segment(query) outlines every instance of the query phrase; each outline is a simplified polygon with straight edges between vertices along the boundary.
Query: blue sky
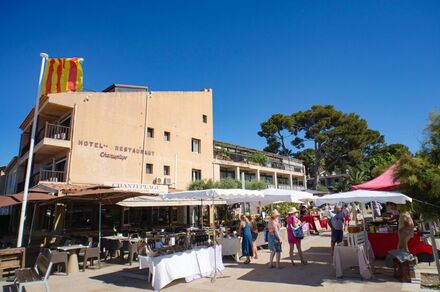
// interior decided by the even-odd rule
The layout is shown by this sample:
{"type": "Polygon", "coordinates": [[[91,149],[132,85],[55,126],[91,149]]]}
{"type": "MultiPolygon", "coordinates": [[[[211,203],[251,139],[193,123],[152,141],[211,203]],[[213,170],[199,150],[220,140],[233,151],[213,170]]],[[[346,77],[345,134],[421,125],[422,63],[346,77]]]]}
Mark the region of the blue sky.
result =
{"type": "Polygon", "coordinates": [[[23,1],[3,0],[0,5],[0,85],[2,89],[0,96],[0,165],[7,164],[11,157],[17,153],[20,133],[18,126],[34,103],[39,69],[39,52],[46,52],[55,57],[84,56],[84,88],[94,90],[101,90],[113,83],[125,83],[149,86],[153,90],[196,90],[209,87],[214,91],[214,127],[216,139],[257,148],[263,148],[266,142],[257,135],[260,123],[274,113],[290,113],[308,108],[314,104],[333,104],[342,111],[358,113],[367,120],[371,128],[382,131],[388,143],[404,143],[415,152],[419,147],[423,129],[426,125],[429,112],[435,109],[440,110],[440,1],[291,1],[76,1],[63,4],[58,1],[23,1]]]}

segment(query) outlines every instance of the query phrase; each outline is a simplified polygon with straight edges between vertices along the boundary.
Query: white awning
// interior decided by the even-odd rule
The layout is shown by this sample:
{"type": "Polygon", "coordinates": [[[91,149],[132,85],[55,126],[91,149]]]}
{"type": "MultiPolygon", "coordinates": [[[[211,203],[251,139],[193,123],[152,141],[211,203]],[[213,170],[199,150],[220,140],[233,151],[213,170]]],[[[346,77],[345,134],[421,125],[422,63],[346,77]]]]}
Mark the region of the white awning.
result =
{"type": "Polygon", "coordinates": [[[207,200],[211,200],[215,199],[220,200],[243,199],[245,201],[250,198],[264,198],[263,192],[255,190],[237,189],[208,189],[206,190],[200,190],[179,192],[173,193],[164,194],[161,196],[165,199],[180,199],[207,200]]]}
{"type": "Polygon", "coordinates": [[[261,191],[264,196],[262,197],[258,197],[246,198],[246,200],[241,198],[235,199],[230,199],[226,200],[228,204],[231,204],[243,202],[257,202],[263,205],[278,202],[304,203],[303,202],[315,200],[315,197],[310,193],[301,191],[293,190],[278,189],[274,188],[269,188],[261,191]]]}
{"type": "MultiPolygon", "coordinates": [[[[160,197],[146,196],[138,196],[140,197],[129,198],[122,201],[116,204],[125,207],[154,207],[159,206],[157,207],[164,206],[194,206],[205,205],[208,203],[204,203],[200,200],[180,199],[182,200],[167,200],[160,197]]],[[[226,204],[225,200],[214,200],[214,205],[221,205],[226,204]]]]}
{"type": "Polygon", "coordinates": [[[374,191],[364,190],[356,190],[352,191],[339,193],[327,195],[316,199],[316,205],[319,206],[325,204],[350,203],[356,202],[361,203],[367,203],[375,201],[381,203],[391,202],[397,204],[405,204],[407,201],[412,202],[411,198],[401,193],[395,192],[374,191]]]}

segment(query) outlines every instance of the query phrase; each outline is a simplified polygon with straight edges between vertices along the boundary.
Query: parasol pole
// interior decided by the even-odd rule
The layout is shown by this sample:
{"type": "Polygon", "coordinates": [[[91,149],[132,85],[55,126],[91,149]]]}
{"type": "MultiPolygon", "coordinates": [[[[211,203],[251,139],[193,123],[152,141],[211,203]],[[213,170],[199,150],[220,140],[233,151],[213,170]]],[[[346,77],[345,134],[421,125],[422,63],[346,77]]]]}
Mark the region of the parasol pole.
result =
{"type": "Polygon", "coordinates": [[[213,191],[212,198],[212,206],[214,222],[214,234],[213,239],[214,257],[214,274],[212,280],[211,278],[211,282],[215,282],[217,274],[217,253],[216,238],[215,221],[214,204],[214,198],[215,194],[213,191]]]}
{"type": "Polygon", "coordinates": [[[34,227],[34,223],[36,214],[36,210],[38,203],[35,203],[34,206],[32,218],[29,234],[28,243],[28,247],[30,247],[31,243],[33,229],[34,227]]]}
{"type": "Polygon", "coordinates": [[[39,106],[40,97],[45,65],[48,58],[48,55],[44,53],[41,53],[40,56],[42,58],[41,63],[39,79],[38,84],[38,89],[36,98],[36,102],[34,110],[33,120],[28,153],[28,159],[27,163],[23,194],[23,200],[21,208],[19,228],[17,242],[17,247],[21,247],[23,238],[24,228],[26,217],[26,212],[28,197],[29,188],[32,166],[33,155],[34,149],[36,128],[38,120],[39,106]]]}
{"type": "Polygon", "coordinates": [[[101,219],[102,215],[101,217],[102,209],[102,201],[100,198],[99,203],[99,215],[98,226],[99,224],[98,230],[99,228],[98,235],[98,245],[100,249],[101,247],[101,224],[102,224],[101,220],[103,219],[101,219]]]}

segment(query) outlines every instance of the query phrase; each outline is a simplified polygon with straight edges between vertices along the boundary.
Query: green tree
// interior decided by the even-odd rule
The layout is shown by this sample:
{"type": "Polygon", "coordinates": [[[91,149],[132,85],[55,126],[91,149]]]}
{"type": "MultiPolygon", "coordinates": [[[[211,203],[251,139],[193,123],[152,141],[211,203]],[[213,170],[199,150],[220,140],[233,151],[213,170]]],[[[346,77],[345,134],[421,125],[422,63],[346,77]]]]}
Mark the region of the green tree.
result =
{"type": "Polygon", "coordinates": [[[249,155],[248,155],[247,159],[250,163],[251,162],[258,164],[262,166],[267,166],[267,162],[268,160],[265,154],[261,152],[254,152],[249,155]]]}
{"type": "Polygon", "coordinates": [[[245,184],[245,188],[251,190],[259,190],[266,189],[268,186],[267,182],[263,181],[252,180],[250,181],[246,181],[245,184]]]}
{"type": "Polygon", "coordinates": [[[440,165],[440,113],[436,112],[432,112],[430,115],[430,121],[428,126],[425,130],[426,137],[424,142],[422,146],[422,154],[426,155],[427,159],[429,159],[433,164],[440,165]]]}
{"type": "Polygon", "coordinates": [[[425,220],[436,219],[440,218],[440,168],[424,157],[415,157],[408,155],[401,159],[398,166],[395,171],[395,175],[401,185],[399,187],[403,193],[407,194],[416,199],[413,203],[413,207],[416,212],[422,216],[425,220]]]}
{"type": "Polygon", "coordinates": [[[291,155],[292,153],[291,149],[289,149],[289,138],[292,134],[288,131],[291,125],[291,117],[286,115],[280,114],[274,114],[266,121],[261,124],[261,129],[258,133],[259,136],[266,138],[267,145],[264,149],[264,151],[281,154],[282,155],[291,155]]]}
{"type": "Polygon", "coordinates": [[[377,131],[369,129],[366,121],[353,113],[347,114],[336,110],[333,106],[329,105],[324,106],[318,105],[314,105],[309,110],[297,112],[289,116],[285,116],[277,114],[273,116],[267,121],[261,124],[261,130],[258,134],[266,139],[268,145],[265,149],[274,152],[292,154],[293,150],[288,148],[287,139],[291,139],[290,144],[296,149],[302,149],[311,144],[314,155],[314,160],[310,172],[314,179],[312,187],[316,189],[319,183],[319,175],[324,171],[344,170],[348,167],[357,165],[364,159],[368,149],[379,143],[383,143],[383,136],[377,131]]]}
{"type": "Polygon", "coordinates": [[[368,151],[368,157],[364,165],[368,170],[370,178],[374,178],[381,174],[391,166],[399,159],[404,156],[411,154],[407,146],[400,144],[391,144],[387,145],[383,144],[384,145],[378,145],[368,151]]]}
{"type": "Polygon", "coordinates": [[[315,158],[315,152],[313,149],[309,148],[299,151],[293,154],[293,158],[294,157],[302,161],[305,167],[306,173],[307,174],[311,174],[313,171],[314,164],[315,158]]]}

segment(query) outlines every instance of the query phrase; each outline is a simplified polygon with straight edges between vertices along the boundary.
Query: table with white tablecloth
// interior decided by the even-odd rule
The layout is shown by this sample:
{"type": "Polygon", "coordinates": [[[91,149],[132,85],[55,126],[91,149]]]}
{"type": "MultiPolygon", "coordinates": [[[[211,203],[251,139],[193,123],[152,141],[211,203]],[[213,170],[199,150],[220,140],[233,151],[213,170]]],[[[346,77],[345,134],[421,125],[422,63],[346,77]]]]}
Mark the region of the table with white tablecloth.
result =
{"type": "Polygon", "coordinates": [[[222,246],[222,256],[233,256],[236,262],[238,262],[241,255],[241,237],[233,237],[229,238],[225,237],[227,238],[217,238],[217,242],[222,246]]]}
{"type": "Polygon", "coordinates": [[[214,272],[216,266],[216,271],[222,271],[224,268],[222,258],[222,246],[217,244],[215,252],[213,247],[197,248],[190,250],[167,255],[153,257],[145,256],[139,256],[139,268],[144,269],[148,268],[151,276],[151,282],[155,291],[158,291],[174,280],[184,278],[187,282],[204,277],[211,276],[214,272]]]}
{"type": "Polygon", "coordinates": [[[366,250],[364,245],[359,245],[354,247],[344,246],[335,246],[333,260],[333,264],[335,268],[336,272],[336,277],[340,278],[343,277],[343,273],[344,269],[351,267],[359,267],[360,276],[364,279],[371,279],[372,273],[370,269],[369,262],[367,255],[366,250]]]}

